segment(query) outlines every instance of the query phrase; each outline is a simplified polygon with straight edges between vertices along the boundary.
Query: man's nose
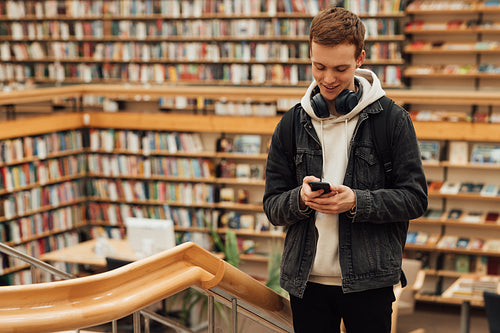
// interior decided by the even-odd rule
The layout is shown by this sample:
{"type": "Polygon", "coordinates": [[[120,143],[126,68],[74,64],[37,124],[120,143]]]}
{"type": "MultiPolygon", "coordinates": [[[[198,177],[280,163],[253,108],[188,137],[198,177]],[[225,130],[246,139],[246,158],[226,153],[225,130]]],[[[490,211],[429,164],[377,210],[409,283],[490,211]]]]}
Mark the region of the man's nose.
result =
{"type": "Polygon", "coordinates": [[[327,70],[325,73],[324,80],[325,83],[335,83],[336,79],[336,77],[335,72],[331,70],[327,70]]]}

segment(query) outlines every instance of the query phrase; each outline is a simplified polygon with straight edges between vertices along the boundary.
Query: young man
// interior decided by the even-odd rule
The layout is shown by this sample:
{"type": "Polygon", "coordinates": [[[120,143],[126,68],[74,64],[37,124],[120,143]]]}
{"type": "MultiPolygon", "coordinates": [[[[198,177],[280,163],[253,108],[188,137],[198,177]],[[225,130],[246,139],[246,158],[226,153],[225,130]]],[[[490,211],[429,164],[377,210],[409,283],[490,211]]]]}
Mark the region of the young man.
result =
{"type": "Polygon", "coordinates": [[[370,71],[359,69],[365,59],[364,42],[365,29],[359,17],[343,8],[333,7],[320,12],[311,23],[309,43],[314,80],[310,85],[300,103],[287,112],[277,126],[273,135],[267,161],[264,209],[272,225],[286,226],[287,232],[281,266],[281,286],[290,293],[295,332],[339,332],[341,317],[348,332],[390,332],[392,307],[394,299],[393,286],[399,282],[406,283],[401,266],[409,220],[419,217],[427,209],[427,189],[418,144],[412,122],[407,112],[399,106],[381,102],[385,94],[376,75],[370,71]],[[389,112],[387,127],[393,169],[390,175],[390,181],[386,183],[384,167],[377,152],[369,122],[381,112],[389,112]],[[321,180],[330,183],[330,193],[320,190],[313,191],[308,182],[321,180]],[[384,110],[382,105],[390,105],[390,110],[384,110]]]}

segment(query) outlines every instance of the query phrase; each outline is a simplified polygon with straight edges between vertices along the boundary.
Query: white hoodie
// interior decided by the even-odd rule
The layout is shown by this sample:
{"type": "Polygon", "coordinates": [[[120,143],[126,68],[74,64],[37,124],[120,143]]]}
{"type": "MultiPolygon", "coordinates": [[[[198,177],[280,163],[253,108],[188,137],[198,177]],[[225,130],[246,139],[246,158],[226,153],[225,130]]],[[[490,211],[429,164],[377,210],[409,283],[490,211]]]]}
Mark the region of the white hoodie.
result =
{"type": "MultiPolygon", "coordinates": [[[[349,145],[361,110],[381,97],[385,95],[378,78],[373,72],[365,69],[357,69],[355,75],[362,87],[362,95],[356,107],[350,113],[338,117],[332,115],[327,118],[320,118],[315,115],[310,102],[313,89],[317,86],[316,80],[312,82],[301,101],[301,105],[311,118],[314,127],[322,144],[323,161],[322,180],[337,185],[343,184],[344,177],[347,165],[349,152],[349,145]]],[[[316,224],[319,234],[316,254],[309,281],[330,285],[341,285],[341,274],[338,251],[338,215],[318,213],[316,217],[316,224]]]]}

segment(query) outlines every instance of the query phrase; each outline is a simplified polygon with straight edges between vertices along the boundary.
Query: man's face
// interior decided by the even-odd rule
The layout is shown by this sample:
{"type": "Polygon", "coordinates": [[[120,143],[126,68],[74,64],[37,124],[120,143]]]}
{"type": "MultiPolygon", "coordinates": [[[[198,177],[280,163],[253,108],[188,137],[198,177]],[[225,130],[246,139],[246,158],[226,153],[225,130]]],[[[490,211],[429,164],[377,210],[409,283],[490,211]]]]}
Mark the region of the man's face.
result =
{"type": "Polygon", "coordinates": [[[356,69],[363,63],[365,55],[364,50],[356,60],[355,55],[355,46],[352,44],[344,44],[332,46],[326,46],[312,42],[310,54],[312,63],[312,74],[318,85],[322,95],[328,102],[333,102],[338,95],[345,89],[355,90],[354,81],[354,74],[356,69]]]}

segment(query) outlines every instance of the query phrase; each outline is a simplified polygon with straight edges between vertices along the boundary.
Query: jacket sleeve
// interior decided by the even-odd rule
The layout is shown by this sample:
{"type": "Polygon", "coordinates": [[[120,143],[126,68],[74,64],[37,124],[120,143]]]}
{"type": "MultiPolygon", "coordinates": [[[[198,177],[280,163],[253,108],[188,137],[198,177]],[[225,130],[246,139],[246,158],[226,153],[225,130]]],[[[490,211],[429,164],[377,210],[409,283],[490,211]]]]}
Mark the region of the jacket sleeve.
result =
{"type": "Polygon", "coordinates": [[[426,211],[428,203],[426,180],[422,164],[418,142],[411,118],[405,110],[395,104],[393,112],[397,114],[392,130],[392,159],[393,163],[392,184],[389,188],[366,190],[354,189],[357,199],[357,211],[352,222],[367,222],[378,223],[406,221],[420,217],[426,211]]]}
{"type": "Polygon", "coordinates": [[[314,212],[309,208],[301,210],[299,206],[299,196],[302,183],[298,183],[295,168],[295,153],[293,150],[295,146],[290,140],[294,140],[292,128],[296,122],[293,116],[297,113],[292,109],[285,114],[276,127],[272,137],[267,159],[266,168],[266,176],[265,191],[263,199],[263,204],[264,210],[270,222],[274,225],[287,226],[306,219],[311,216],[314,212]]]}

